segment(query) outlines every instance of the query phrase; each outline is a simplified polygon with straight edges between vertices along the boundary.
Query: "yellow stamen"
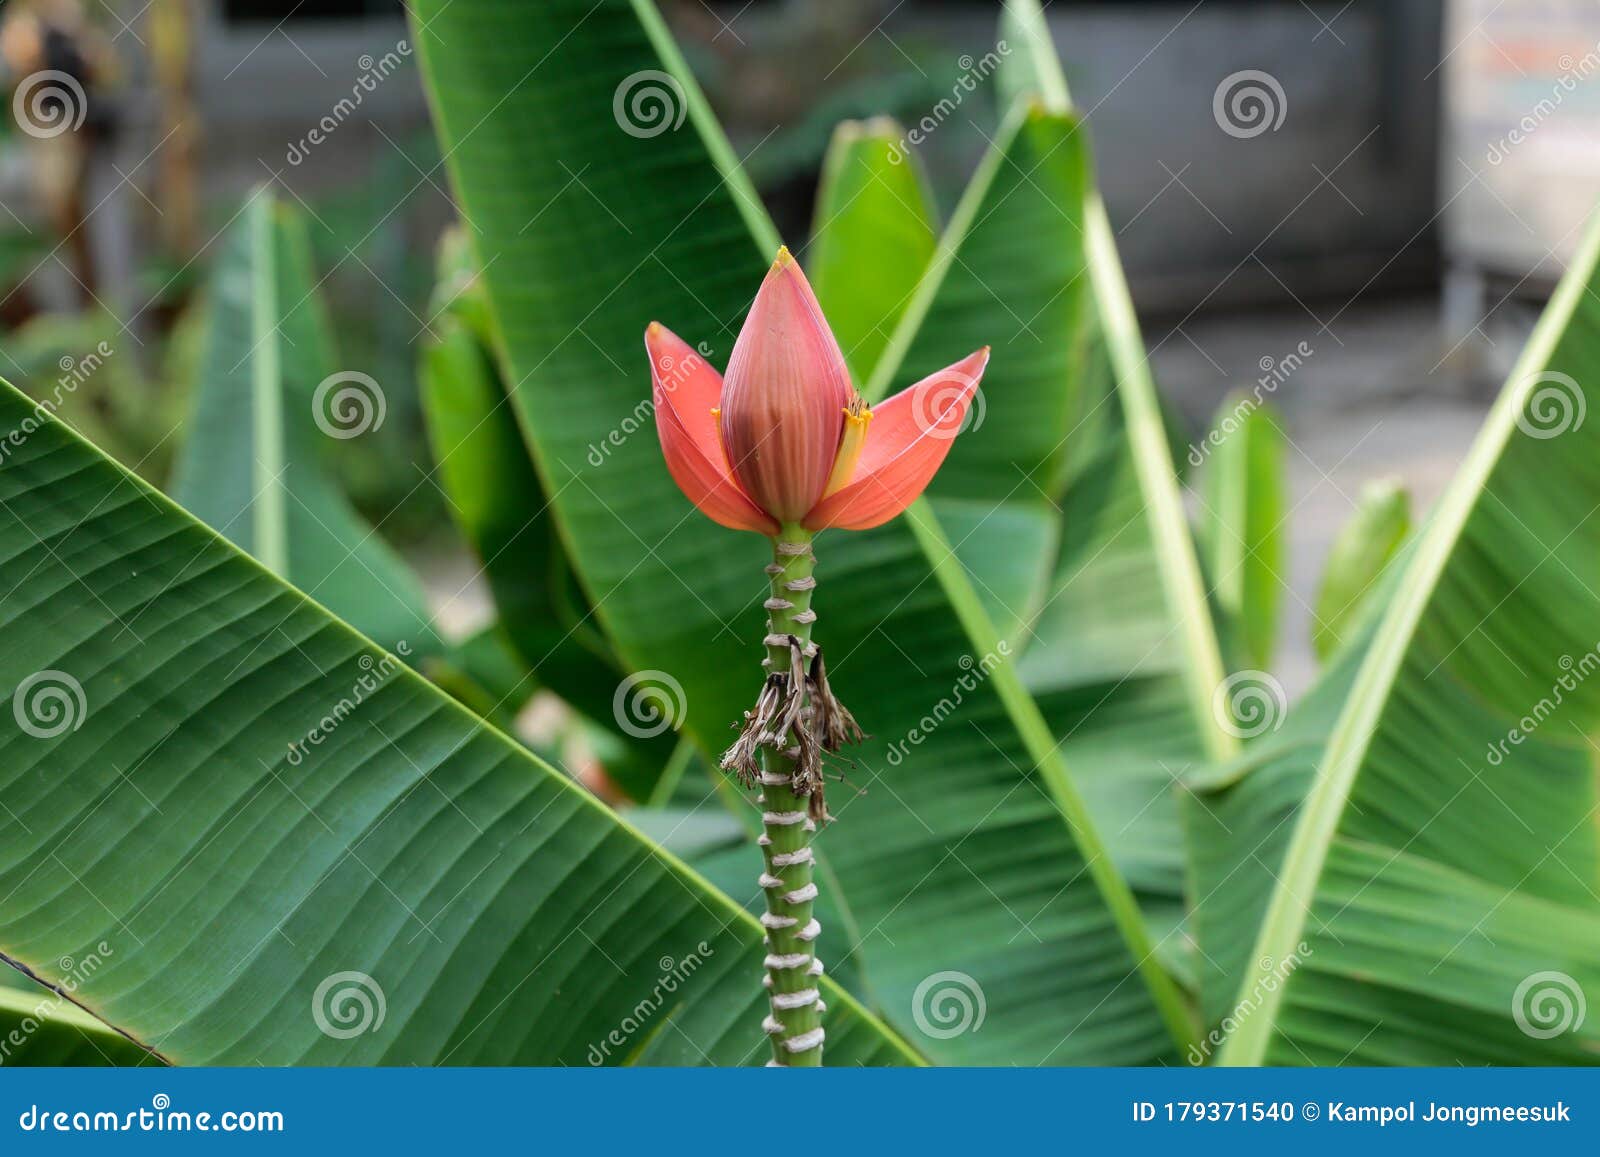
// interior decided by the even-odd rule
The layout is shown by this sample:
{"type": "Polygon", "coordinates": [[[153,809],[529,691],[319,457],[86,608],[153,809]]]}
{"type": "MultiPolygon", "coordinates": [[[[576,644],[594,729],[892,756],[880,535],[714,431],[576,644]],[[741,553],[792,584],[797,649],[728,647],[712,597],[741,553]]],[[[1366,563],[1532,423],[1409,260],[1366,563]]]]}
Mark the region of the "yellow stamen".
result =
{"type": "Polygon", "coordinates": [[[855,395],[844,411],[845,422],[834,464],[823,492],[823,498],[829,496],[842,489],[850,482],[865,444],[872,413],[860,395],[855,395]]]}
{"type": "Polygon", "coordinates": [[[716,421],[719,447],[722,451],[725,464],[731,465],[731,458],[728,453],[722,427],[720,422],[721,410],[719,407],[714,407],[709,411],[716,421]]]}

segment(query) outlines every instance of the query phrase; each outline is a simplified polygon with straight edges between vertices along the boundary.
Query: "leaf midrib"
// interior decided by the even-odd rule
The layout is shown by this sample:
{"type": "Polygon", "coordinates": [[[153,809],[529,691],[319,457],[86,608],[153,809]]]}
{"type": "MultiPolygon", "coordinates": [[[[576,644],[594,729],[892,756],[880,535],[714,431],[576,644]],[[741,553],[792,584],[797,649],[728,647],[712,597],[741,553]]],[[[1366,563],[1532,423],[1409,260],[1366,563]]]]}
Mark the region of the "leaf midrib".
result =
{"type": "Polygon", "coordinates": [[[255,553],[268,570],[283,578],[289,574],[287,516],[283,477],[285,466],[281,356],[279,345],[278,299],[276,279],[276,241],[271,200],[260,195],[251,201],[252,297],[252,342],[251,361],[255,493],[252,505],[252,544],[255,553]]]}

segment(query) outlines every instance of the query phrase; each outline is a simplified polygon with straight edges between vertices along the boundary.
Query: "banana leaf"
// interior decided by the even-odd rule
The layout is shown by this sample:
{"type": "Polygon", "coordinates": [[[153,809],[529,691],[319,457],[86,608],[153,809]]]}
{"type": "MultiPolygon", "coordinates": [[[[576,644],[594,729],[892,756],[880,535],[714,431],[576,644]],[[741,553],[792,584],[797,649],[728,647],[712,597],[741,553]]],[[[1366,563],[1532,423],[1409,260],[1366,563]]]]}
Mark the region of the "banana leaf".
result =
{"type": "Polygon", "coordinates": [[[1396,482],[1380,481],[1365,486],[1358,499],[1358,508],[1340,532],[1330,550],[1316,596],[1312,645],[1319,660],[1327,661],[1348,636],[1390,564],[1411,531],[1410,494],[1396,482]]]}
{"type": "MultiPolygon", "coordinates": [[[[1074,222],[1084,254],[1083,316],[1067,346],[1036,357],[1058,359],[1045,380],[1068,381],[1067,405],[1047,469],[1033,471],[1027,481],[1059,508],[1061,541],[1026,639],[1020,667],[1107,838],[1113,856],[1137,891],[1163,960],[1182,974],[1193,968],[1183,924],[1188,880],[1180,810],[1180,781],[1210,760],[1229,758],[1237,740],[1213,709],[1214,690],[1223,683],[1223,665],[1200,571],[1182,508],[1167,416],[1154,386],[1108,221],[1098,195],[1090,184],[1071,202],[1062,190],[1052,190],[1058,219],[1067,205],[1082,204],[1074,222]]],[[[1024,0],[1005,6],[1000,33],[1011,49],[995,79],[1014,103],[1071,119],[1071,99],[1038,5],[1024,0]]],[[[1012,242],[1025,264],[1027,247],[1049,235],[1046,216],[1012,242]]],[[[1083,127],[1074,120],[1062,143],[1044,154],[1052,160],[1069,148],[1086,149],[1083,127]]],[[[1026,187],[1036,189],[1047,164],[1026,166],[1026,187]]],[[[1069,242],[1056,238],[1045,247],[1060,252],[1069,242]]]]}
{"type": "MultiPolygon", "coordinates": [[[[1369,646],[1345,649],[1360,662],[1316,756],[1314,777],[1294,816],[1285,849],[1264,843],[1226,880],[1204,869],[1212,854],[1197,856],[1202,897],[1225,898],[1228,910],[1200,920],[1220,930],[1214,946],[1235,942],[1259,923],[1252,950],[1232,966],[1235,1020],[1215,1054],[1224,1064],[1593,1064],[1600,1049],[1600,1025],[1584,1017],[1584,995],[1600,986],[1600,846],[1596,826],[1595,734],[1600,728],[1600,600],[1592,587],[1600,556],[1600,426],[1583,419],[1596,400],[1592,369],[1600,360],[1600,225],[1597,221],[1553,297],[1461,469],[1385,590],[1369,646]]],[[[1264,829],[1238,813],[1229,796],[1251,794],[1259,768],[1209,804],[1220,820],[1201,836],[1256,850],[1264,829]]],[[[1284,831],[1282,806],[1257,810],[1271,829],[1284,831]]]]}
{"type": "MultiPolygon", "coordinates": [[[[69,997],[45,987],[16,973],[16,985],[0,978],[0,1066],[120,1067],[159,1064],[149,1052],[72,1004],[69,997]]],[[[68,971],[78,966],[74,961],[66,961],[68,971]]]]}
{"type": "MultiPolygon", "coordinates": [[[[741,1064],[764,1052],[761,929],[739,907],[570,782],[53,420],[39,421],[25,396],[0,385],[0,566],[24,579],[1,606],[0,686],[13,701],[0,731],[0,954],[51,986],[71,985],[74,1001],[163,1060],[188,1064],[741,1064]],[[90,976],[69,971],[90,950],[104,961],[90,976]]],[[[915,1063],[916,1053],[830,985],[829,1048],[835,1063],[915,1063]]]]}
{"type": "Polygon", "coordinates": [[[650,797],[677,741],[666,718],[655,722],[618,717],[614,701],[626,677],[574,578],[541,481],[529,457],[493,356],[493,323],[463,235],[452,228],[440,245],[440,280],[433,311],[432,337],[424,345],[419,375],[424,413],[441,488],[447,496],[453,519],[477,557],[493,595],[505,636],[515,648],[528,678],[517,687],[519,695],[541,686],[553,689],[588,720],[616,737],[604,766],[612,781],[636,801],[650,797]]]}
{"type": "Polygon", "coordinates": [[[381,385],[364,375],[342,372],[319,296],[303,219],[262,189],[250,197],[225,238],[210,285],[195,405],[170,491],[181,504],[266,565],[388,647],[417,655],[437,652],[443,647],[432,625],[418,579],[378,533],[362,521],[323,464],[329,448],[381,425],[388,406],[381,385]]]}
{"type": "Polygon", "coordinates": [[[846,121],[836,128],[824,159],[814,218],[812,244],[806,262],[814,290],[858,383],[868,382],[935,251],[938,237],[937,214],[926,176],[916,156],[906,151],[904,130],[890,118],[877,118],[864,122],[846,121]]]}
{"type": "Polygon", "coordinates": [[[1284,575],[1286,542],[1284,452],[1284,434],[1269,407],[1239,390],[1226,397],[1213,423],[1214,441],[1205,463],[1198,537],[1216,599],[1243,668],[1269,670],[1277,641],[1279,609],[1287,583],[1284,575]]]}

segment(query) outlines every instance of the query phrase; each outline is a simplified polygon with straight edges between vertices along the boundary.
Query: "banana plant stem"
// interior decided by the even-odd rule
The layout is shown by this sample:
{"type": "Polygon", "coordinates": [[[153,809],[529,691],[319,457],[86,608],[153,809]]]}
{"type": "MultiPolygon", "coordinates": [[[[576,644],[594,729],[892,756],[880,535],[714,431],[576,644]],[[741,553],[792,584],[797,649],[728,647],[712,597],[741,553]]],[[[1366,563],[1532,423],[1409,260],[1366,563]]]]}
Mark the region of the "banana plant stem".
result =
{"type": "MultiPolygon", "coordinates": [[[[767,905],[762,922],[767,931],[766,981],[771,1012],[764,1023],[773,1051],[772,1066],[813,1067],[822,1065],[824,1004],[819,987],[822,966],[814,951],[820,927],[812,913],[817,890],[814,878],[811,840],[816,826],[809,814],[809,799],[793,791],[794,736],[785,734],[777,747],[763,747],[761,783],[764,834],[759,839],[766,866],[760,881],[767,905]]],[[[809,654],[814,616],[810,609],[813,587],[812,533],[788,524],[774,541],[774,562],[767,568],[771,581],[767,643],[769,672],[789,671],[792,635],[809,654]]]]}

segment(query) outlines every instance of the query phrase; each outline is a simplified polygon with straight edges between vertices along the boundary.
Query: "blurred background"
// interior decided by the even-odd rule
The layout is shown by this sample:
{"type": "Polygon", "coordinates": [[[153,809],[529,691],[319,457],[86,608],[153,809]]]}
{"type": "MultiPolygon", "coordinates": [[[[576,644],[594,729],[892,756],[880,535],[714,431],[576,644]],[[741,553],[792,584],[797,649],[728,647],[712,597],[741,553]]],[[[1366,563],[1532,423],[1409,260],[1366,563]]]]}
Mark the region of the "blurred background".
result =
{"type": "MultiPolygon", "coordinates": [[[[1053,2],[1047,12],[1087,127],[1159,381],[1193,445],[1230,389],[1264,390],[1289,435],[1282,680],[1293,693],[1313,678],[1310,601],[1331,543],[1371,481],[1399,479],[1423,513],[1460,460],[1600,191],[1600,5],[1572,0],[1256,0],[1250,3],[1053,2]]],[[[0,8],[7,113],[0,138],[0,373],[37,397],[61,396],[61,415],[151,481],[163,484],[183,439],[196,368],[196,310],[223,234],[252,190],[266,183],[308,216],[319,286],[336,318],[340,362],[382,382],[390,416],[373,436],[342,444],[333,468],[363,514],[417,566],[447,634],[465,634],[490,613],[470,555],[456,542],[425,444],[415,382],[419,346],[430,334],[435,242],[453,215],[400,0],[6,0],[0,8]],[[38,88],[40,75],[73,80],[38,88]]],[[[662,0],[661,9],[791,246],[803,247],[822,155],[839,119],[890,114],[912,129],[946,215],[996,128],[995,93],[969,79],[996,45],[996,0],[662,0]]]]}

